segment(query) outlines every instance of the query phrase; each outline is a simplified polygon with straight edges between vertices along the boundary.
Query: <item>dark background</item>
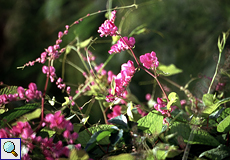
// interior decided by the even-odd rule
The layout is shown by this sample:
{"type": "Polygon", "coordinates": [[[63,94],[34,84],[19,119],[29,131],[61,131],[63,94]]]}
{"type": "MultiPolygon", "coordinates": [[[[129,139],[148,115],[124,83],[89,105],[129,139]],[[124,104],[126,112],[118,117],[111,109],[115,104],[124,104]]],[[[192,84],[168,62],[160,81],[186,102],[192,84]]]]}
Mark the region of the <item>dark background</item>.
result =
{"type": "MultiPolygon", "coordinates": [[[[193,77],[197,77],[201,75],[212,77],[215,69],[218,54],[217,41],[219,35],[230,28],[230,0],[173,0],[169,1],[165,0],[136,0],[138,7],[137,9],[133,8],[118,10],[115,23],[118,27],[123,16],[124,23],[121,29],[121,34],[125,36],[129,35],[131,31],[142,24],[146,24],[146,29],[145,34],[135,35],[136,43],[134,51],[137,57],[148,52],[155,51],[160,62],[167,65],[173,63],[179,68],[183,69],[183,73],[168,78],[183,86],[193,77]]],[[[66,24],[70,24],[89,13],[97,12],[99,10],[105,10],[108,6],[107,1],[103,0],[41,0],[37,1],[31,0],[0,0],[0,80],[5,84],[27,87],[30,82],[35,82],[38,86],[38,90],[43,90],[45,80],[45,76],[41,71],[42,64],[37,64],[32,67],[27,67],[23,70],[15,68],[23,65],[29,61],[35,60],[49,45],[55,44],[58,32],[64,30],[66,24]]],[[[111,38],[100,38],[97,32],[98,28],[105,19],[105,14],[101,13],[85,19],[79,24],[70,29],[69,34],[63,39],[62,48],[77,36],[83,41],[91,36],[97,37],[101,40],[109,40],[108,43],[99,43],[93,44],[94,49],[90,50],[96,55],[98,64],[104,62],[109,55],[108,51],[110,48],[111,38]]],[[[153,79],[142,71],[136,73],[130,87],[134,94],[143,102],[145,94],[152,92],[152,84],[146,85],[140,85],[141,82],[147,83],[153,79]]],[[[129,54],[123,52],[114,56],[110,64],[106,69],[112,69],[116,75],[120,70],[120,65],[127,62],[129,59],[133,60],[129,54]]],[[[67,65],[66,68],[65,80],[76,85],[84,81],[82,75],[77,71],[67,65]]],[[[198,96],[208,88],[201,78],[191,83],[190,89],[198,96]]],[[[112,7],[132,5],[134,1],[130,0],[117,0],[112,3],[112,7]]],[[[58,59],[55,63],[57,76],[61,76],[61,63],[58,59]]],[[[77,64],[80,63],[76,53],[72,53],[67,57],[77,64]]],[[[184,94],[178,90],[176,90],[183,99],[184,94]]],[[[228,52],[224,51],[223,57],[228,56],[228,52]]],[[[162,80],[164,84],[175,89],[169,84],[162,80]]],[[[50,96],[59,94],[50,92],[50,96]]],[[[161,95],[160,92],[155,94],[161,95]]],[[[48,91],[52,91],[51,87],[48,91]]]]}

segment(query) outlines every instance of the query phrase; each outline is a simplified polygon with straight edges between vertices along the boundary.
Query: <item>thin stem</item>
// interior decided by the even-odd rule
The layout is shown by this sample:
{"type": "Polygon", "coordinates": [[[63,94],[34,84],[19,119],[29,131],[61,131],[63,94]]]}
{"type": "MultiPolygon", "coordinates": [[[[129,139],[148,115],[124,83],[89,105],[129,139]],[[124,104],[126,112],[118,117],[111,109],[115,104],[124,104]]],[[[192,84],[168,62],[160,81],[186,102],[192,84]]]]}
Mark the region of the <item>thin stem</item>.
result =
{"type": "Polygon", "coordinates": [[[209,94],[214,81],[218,71],[218,69],[220,62],[221,57],[221,53],[220,51],[219,56],[216,68],[215,72],[209,87],[207,94],[209,94]]]}
{"type": "MultiPolygon", "coordinates": [[[[41,120],[39,126],[37,127],[35,132],[36,132],[41,128],[44,118],[44,104],[46,92],[48,85],[50,72],[50,69],[47,73],[45,85],[44,90],[42,95],[41,108],[41,120]]],[[[48,68],[50,68],[50,61],[49,59],[48,68]]]]}
{"type": "Polygon", "coordinates": [[[161,89],[167,100],[169,102],[168,96],[167,95],[159,81],[158,82],[157,76],[154,75],[149,71],[141,65],[140,64],[132,49],[126,42],[121,35],[117,32],[117,33],[121,38],[126,45],[127,45],[133,56],[139,68],[140,67],[141,68],[156,80],[161,89]]]}
{"type": "Polygon", "coordinates": [[[104,119],[106,124],[108,124],[108,123],[105,112],[106,112],[103,108],[102,103],[101,105],[101,101],[98,101],[103,114],[104,119]]]}

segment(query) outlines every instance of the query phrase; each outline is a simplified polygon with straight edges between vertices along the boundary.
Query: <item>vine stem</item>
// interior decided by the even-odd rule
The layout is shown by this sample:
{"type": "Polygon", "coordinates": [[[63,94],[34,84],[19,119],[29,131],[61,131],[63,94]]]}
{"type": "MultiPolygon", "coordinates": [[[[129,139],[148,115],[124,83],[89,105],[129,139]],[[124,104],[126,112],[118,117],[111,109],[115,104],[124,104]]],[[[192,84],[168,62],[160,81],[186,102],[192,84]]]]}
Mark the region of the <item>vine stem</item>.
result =
{"type": "Polygon", "coordinates": [[[221,53],[220,51],[219,56],[216,68],[215,72],[209,87],[208,90],[207,94],[209,94],[214,81],[218,71],[218,69],[220,62],[221,57],[221,53]]]}
{"type": "MultiPolygon", "coordinates": [[[[43,93],[42,95],[41,108],[41,120],[39,126],[37,127],[35,132],[36,132],[41,128],[44,118],[44,105],[46,92],[48,85],[49,80],[50,70],[47,72],[46,80],[43,93]]],[[[48,68],[50,68],[50,59],[48,63],[48,68]]]]}
{"type": "Polygon", "coordinates": [[[121,38],[123,41],[128,47],[132,54],[132,55],[134,58],[139,68],[143,69],[143,70],[155,79],[160,87],[168,102],[169,102],[169,101],[168,97],[161,84],[157,78],[157,76],[152,73],[141,65],[140,64],[135,54],[132,49],[126,42],[121,35],[117,32],[117,33],[121,38]]]}

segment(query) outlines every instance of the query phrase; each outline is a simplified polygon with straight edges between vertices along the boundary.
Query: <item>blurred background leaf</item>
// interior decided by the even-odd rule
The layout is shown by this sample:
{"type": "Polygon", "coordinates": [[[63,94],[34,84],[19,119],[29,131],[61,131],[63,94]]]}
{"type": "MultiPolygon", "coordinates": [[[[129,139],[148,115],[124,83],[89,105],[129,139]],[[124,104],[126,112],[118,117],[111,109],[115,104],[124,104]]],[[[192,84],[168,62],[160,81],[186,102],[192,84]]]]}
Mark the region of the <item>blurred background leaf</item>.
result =
{"type": "MultiPolygon", "coordinates": [[[[143,54],[148,52],[155,51],[160,62],[166,65],[173,64],[177,67],[183,70],[183,73],[171,76],[170,79],[183,86],[193,77],[200,75],[205,75],[211,77],[213,75],[218,52],[217,41],[219,35],[230,28],[230,1],[226,0],[216,1],[200,0],[173,0],[169,1],[163,0],[136,0],[137,8],[122,9],[118,10],[115,22],[123,36],[127,36],[132,33],[139,27],[144,25],[140,33],[135,35],[136,43],[134,51],[138,57],[143,54]]],[[[64,30],[66,24],[70,24],[89,13],[97,12],[99,10],[103,10],[109,7],[108,2],[104,0],[86,0],[82,1],[70,0],[42,0],[38,1],[26,0],[0,0],[0,80],[6,84],[11,85],[20,85],[26,88],[31,81],[37,83],[39,90],[43,90],[46,76],[41,71],[42,64],[37,64],[32,67],[27,67],[23,70],[17,70],[16,68],[23,65],[29,61],[35,60],[49,45],[55,44],[58,32],[64,30]]],[[[63,40],[61,47],[64,47],[77,36],[81,42],[92,36],[98,37],[98,41],[89,48],[96,56],[96,60],[99,64],[105,61],[109,56],[108,52],[113,38],[100,38],[97,32],[98,28],[105,19],[105,13],[101,13],[85,19],[77,25],[70,29],[69,33],[63,40]]],[[[130,85],[131,90],[141,101],[145,101],[145,93],[152,93],[153,87],[152,78],[143,71],[136,73],[130,85]],[[142,86],[139,82],[148,82],[152,82],[142,86]]],[[[65,80],[69,84],[74,84],[77,86],[72,85],[72,93],[84,79],[81,73],[66,63],[65,80]]],[[[127,62],[129,59],[134,60],[129,54],[123,52],[114,56],[110,64],[105,67],[106,70],[112,70],[116,75],[120,70],[120,65],[127,62]]],[[[64,97],[59,89],[58,90],[55,84],[49,86],[49,97],[55,96],[60,101],[57,97],[64,97]]],[[[116,1],[112,1],[112,7],[130,5],[135,2],[132,0],[120,0],[116,1]]],[[[204,92],[195,81],[188,87],[195,92],[195,95],[200,96],[200,92],[204,92]]],[[[79,58],[72,50],[67,56],[72,62],[81,66],[79,58]]],[[[57,76],[61,76],[61,63],[58,59],[54,64],[57,76]]],[[[163,80],[159,78],[165,86],[170,87],[183,98],[184,94],[163,80]]],[[[156,96],[161,96],[160,88],[156,88],[156,96]]],[[[99,112],[97,107],[93,107],[93,113],[99,112]]],[[[204,91],[207,84],[203,83],[204,91]]],[[[226,57],[229,53],[224,52],[226,57]]],[[[229,40],[226,45],[228,48],[229,40]]],[[[65,98],[62,98],[63,103],[65,98]]]]}

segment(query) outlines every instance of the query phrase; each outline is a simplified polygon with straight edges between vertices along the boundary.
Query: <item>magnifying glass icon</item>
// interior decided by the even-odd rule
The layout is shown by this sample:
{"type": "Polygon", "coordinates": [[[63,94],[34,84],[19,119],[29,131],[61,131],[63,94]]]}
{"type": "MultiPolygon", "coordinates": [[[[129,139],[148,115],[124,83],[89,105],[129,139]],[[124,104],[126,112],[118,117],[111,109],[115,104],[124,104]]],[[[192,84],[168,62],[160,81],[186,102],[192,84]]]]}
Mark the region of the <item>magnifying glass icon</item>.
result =
{"type": "Polygon", "coordinates": [[[8,153],[12,153],[16,158],[18,155],[14,150],[15,150],[15,146],[13,142],[9,141],[8,141],[4,143],[3,147],[4,151],[8,153]]]}

